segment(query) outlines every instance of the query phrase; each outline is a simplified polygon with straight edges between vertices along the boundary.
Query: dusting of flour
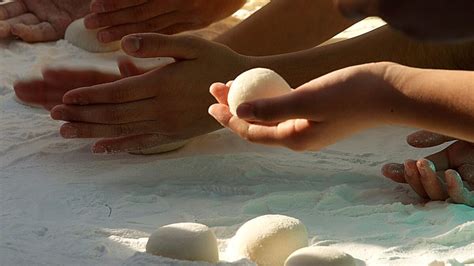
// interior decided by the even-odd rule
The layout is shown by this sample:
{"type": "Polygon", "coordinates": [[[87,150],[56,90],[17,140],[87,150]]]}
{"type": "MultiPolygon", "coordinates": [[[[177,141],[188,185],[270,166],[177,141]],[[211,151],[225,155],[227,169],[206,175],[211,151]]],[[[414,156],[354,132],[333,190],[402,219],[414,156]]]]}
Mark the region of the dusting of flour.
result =
{"type": "MultiPolygon", "coordinates": [[[[90,153],[90,140],[63,140],[58,133],[59,122],[49,119],[48,112],[23,106],[14,101],[12,83],[18,78],[39,74],[42,67],[48,65],[100,66],[101,70],[114,71],[117,53],[99,55],[87,53],[63,41],[31,45],[10,40],[0,45],[0,265],[209,265],[201,263],[186,263],[143,254],[148,235],[161,225],[179,222],[197,222],[209,225],[219,239],[219,248],[225,261],[224,251],[229,239],[244,221],[263,214],[282,214],[299,218],[307,226],[312,244],[335,247],[370,265],[426,265],[435,261],[444,261],[451,265],[474,258],[474,208],[438,202],[423,204],[407,186],[396,184],[380,177],[379,170],[383,163],[422,156],[433,150],[419,151],[404,144],[404,136],[413,130],[401,128],[379,128],[358,135],[318,153],[294,153],[287,150],[250,145],[224,130],[199,138],[178,152],[155,156],[118,155],[114,156],[95,156],[90,153]]],[[[247,9],[239,11],[239,17],[254,11],[251,0],[247,9]]],[[[231,263],[223,262],[219,265],[252,265],[248,260],[231,263]]],[[[374,25],[360,26],[364,30],[374,25]]]]}

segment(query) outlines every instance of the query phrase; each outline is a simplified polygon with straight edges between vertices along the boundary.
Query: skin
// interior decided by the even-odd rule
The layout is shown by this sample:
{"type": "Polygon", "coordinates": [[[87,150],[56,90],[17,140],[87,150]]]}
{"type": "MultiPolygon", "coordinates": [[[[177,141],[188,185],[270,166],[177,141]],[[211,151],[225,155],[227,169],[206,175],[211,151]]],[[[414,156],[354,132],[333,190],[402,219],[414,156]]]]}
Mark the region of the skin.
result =
{"type": "Polygon", "coordinates": [[[119,1],[113,0],[92,0],[91,7],[92,14],[85,17],[85,27],[93,29],[108,27],[98,33],[98,39],[103,42],[109,42],[119,40],[128,34],[146,32],[154,32],[166,34],[173,34],[185,31],[203,28],[213,23],[229,16],[244,5],[244,0],[165,0],[123,0],[119,1]]]}
{"type": "Polygon", "coordinates": [[[88,7],[91,0],[79,0],[75,1],[69,0],[17,0],[12,2],[0,5],[0,39],[16,37],[27,42],[37,42],[54,41],[63,37],[67,27],[71,22],[86,15],[89,12],[88,7]]]}
{"type": "Polygon", "coordinates": [[[336,5],[346,17],[361,18],[371,16],[377,16],[382,18],[395,28],[414,38],[426,40],[450,41],[471,40],[474,38],[474,31],[471,26],[474,22],[474,2],[470,0],[396,0],[334,0],[336,5]]]}
{"type": "MultiPolygon", "coordinates": [[[[334,72],[300,86],[287,95],[240,104],[237,110],[238,117],[231,115],[226,100],[230,86],[220,83],[212,85],[210,91],[219,103],[210,107],[209,112],[217,121],[243,138],[255,143],[284,146],[296,151],[307,150],[319,150],[361,130],[385,124],[400,125],[425,128],[435,132],[465,140],[457,143],[447,149],[458,157],[449,157],[447,152],[432,156],[436,169],[447,170],[446,179],[451,195],[443,187],[434,170],[426,170],[431,166],[428,160],[405,163],[405,182],[409,182],[418,194],[434,200],[443,200],[450,196],[456,202],[472,205],[472,194],[462,186],[461,178],[455,171],[447,169],[460,167],[469,163],[472,146],[467,142],[473,142],[474,108],[471,104],[474,98],[470,91],[473,86],[474,73],[466,71],[425,70],[406,67],[391,63],[377,63],[351,67],[334,72]],[[406,172],[411,177],[421,172],[417,180],[406,178],[406,172]],[[409,171],[415,167],[417,172],[409,171]]],[[[402,182],[400,168],[386,166],[384,173],[402,182]]],[[[421,146],[430,144],[429,139],[434,137],[419,135],[410,139],[421,146]]],[[[441,138],[438,143],[449,139],[441,138]]],[[[470,180],[469,174],[463,177],[470,180]]]]}

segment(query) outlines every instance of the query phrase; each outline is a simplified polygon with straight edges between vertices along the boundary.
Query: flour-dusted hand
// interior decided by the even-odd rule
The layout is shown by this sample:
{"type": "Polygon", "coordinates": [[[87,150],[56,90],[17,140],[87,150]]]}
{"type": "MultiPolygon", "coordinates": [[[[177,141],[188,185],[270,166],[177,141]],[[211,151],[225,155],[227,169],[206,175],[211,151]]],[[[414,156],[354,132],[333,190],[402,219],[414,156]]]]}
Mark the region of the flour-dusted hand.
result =
{"type": "Polygon", "coordinates": [[[89,13],[90,0],[13,0],[15,1],[0,5],[0,39],[13,37],[17,37],[27,42],[39,42],[54,41],[62,38],[68,25],[73,21],[84,16],[89,13]]]}
{"type": "Polygon", "coordinates": [[[86,27],[93,29],[109,27],[100,31],[98,35],[99,40],[103,42],[109,42],[119,40],[124,36],[129,34],[136,33],[156,32],[166,34],[172,34],[184,31],[197,29],[205,27],[217,21],[229,16],[245,4],[244,0],[150,0],[93,0],[91,4],[91,10],[93,13],[86,17],[85,21],[86,27]]]}
{"type": "MultiPolygon", "coordinates": [[[[474,207],[474,192],[470,190],[474,189],[474,144],[463,141],[456,141],[445,149],[420,160],[408,160],[403,164],[397,164],[393,163],[385,165],[382,170],[383,174],[387,177],[397,182],[409,184],[418,195],[423,198],[433,200],[445,200],[449,198],[454,202],[474,207]]],[[[452,138],[437,134],[425,131],[420,131],[408,136],[407,140],[410,145],[418,148],[433,147],[453,140],[452,138]]]]}
{"type": "Polygon", "coordinates": [[[256,143],[284,146],[296,151],[309,150],[319,150],[358,131],[372,126],[380,122],[382,99],[393,93],[391,84],[383,78],[386,69],[395,64],[387,63],[370,64],[347,68],[334,72],[305,84],[289,93],[278,97],[257,100],[241,104],[237,109],[237,116],[232,115],[229,109],[227,98],[230,89],[226,84],[218,83],[211,86],[210,91],[219,103],[209,107],[209,113],[224,126],[229,128],[243,138],[256,143]]]}

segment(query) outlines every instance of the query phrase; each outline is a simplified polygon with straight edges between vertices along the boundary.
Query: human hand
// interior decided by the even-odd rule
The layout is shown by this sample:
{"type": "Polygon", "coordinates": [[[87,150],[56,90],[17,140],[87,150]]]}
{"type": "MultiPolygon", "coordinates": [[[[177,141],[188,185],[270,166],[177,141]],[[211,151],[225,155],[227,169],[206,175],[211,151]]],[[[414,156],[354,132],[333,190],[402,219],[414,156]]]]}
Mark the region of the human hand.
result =
{"type": "Polygon", "coordinates": [[[71,22],[86,15],[89,11],[90,0],[14,0],[14,1],[0,5],[0,39],[13,37],[17,37],[27,42],[39,42],[54,41],[62,38],[67,28],[71,22]]]}
{"type": "Polygon", "coordinates": [[[134,33],[139,33],[154,32],[166,34],[172,34],[206,27],[212,23],[229,16],[245,4],[245,0],[176,0],[172,1],[152,0],[125,0],[120,1],[112,0],[93,0],[91,4],[91,11],[94,13],[89,15],[85,18],[85,24],[87,28],[93,29],[109,27],[98,32],[98,39],[104,43],[119,40],[124,36],[134,33]]]}
{"type": "MultiPolygon", "coordinates": [[[[463,141],[456,141],[444,150],[419,160],[408,160],[403,164],[390,163],[385,165],[382,170],[383,175],[397,182],[409,184],[418,195],[423,198],[433,200],[445,200],[449,198],[456,203],[463,204],[474,207],[474,166],[474,144],[463,141]]],[[[412,146],[420,148],[433,147],[453,140],[452,138],[425,131],[419,131],[407,137],[407,142],[412,146]]]]}
{"type": "MultiPolygon", "coordinates": [[[[62,98],[62,104],[56,106],[51,109],[52,119],[67,121],[61,128],[61,135],[66,138],[105,138],[96,142],[92,148],[94,153],[112,153],[137,151],[215,131],[219,127],[206,112],[213,98],[206,92],[211,83],[223,77],[228,79],[249,68],[250,61],[248,57],[241,56],[224,46],[190,36],[170,36],[155,34],[139,34],[127,36],[122,42],[122,49],[133,57],[174,57],[178,62],[142,74],[96,85],[92,84],[85,87],[67,90],[62,98]]],[[[67,80],[58,84],[67,84],[67,80]]]]}
{"type": "Polygon", "coordinates": [[[218,103],[211,106],[208,111],[217,121],[243,138],[252,142],[270,145],[284,146],[296,151],[309,150],[319,150],[333,143],[358,131],[375,125],[383,120],[383,112],[389,105],[385,99],[398,97],[393,93],[392,84],[385,79],[387,69],[397,65],[390,63],[380,63],[362,65],[339,70],[305,84],[289,93],[279,97],[258,100],[240,105],[237,109],[238,118],[230,113],[227,101],[229,86],[221,83],[213,84],[210,89],[211,94],[217,99],[218,103]]]}
{"type": "Polygon", "coordinates": [[[474,2],[470,0],[420,0],[416,1],[408,0],[333,0],[343,14],[349,17],[358,17],[379,16],[393,27],[415,38],[430,40],[453,40],[474,39],[474,29],[470,26],[474,24],[474,2]]]}

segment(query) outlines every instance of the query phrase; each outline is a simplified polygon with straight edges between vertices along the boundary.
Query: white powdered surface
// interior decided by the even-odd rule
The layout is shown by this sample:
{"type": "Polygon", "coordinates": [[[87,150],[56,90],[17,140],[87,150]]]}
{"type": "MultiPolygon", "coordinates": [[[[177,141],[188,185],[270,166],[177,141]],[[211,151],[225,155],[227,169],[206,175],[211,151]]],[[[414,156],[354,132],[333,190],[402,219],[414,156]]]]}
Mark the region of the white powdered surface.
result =
{"type": "MultiPolygon", "coordinates": [[[[50,119],[47,112],[23,106],[14,101],[12,84],[17,78],[38,74],[42,67],[49,64],[86,66],[95,65],[105,70],[114,68],[115,54],[100,55],[87,53],[63,41],[33,45],[13,41],[0,44],[0,265],[209,265],[200,263],[186,263],[143,254],[148,235],[161,225],[179,222],[198,222],[210,226],[218,238],[222,259],[226,260],[224,251],[229,239],[244,221],[263,214],[282,214],[298,218],[307,225],[312,244],[335,247],[370,265],[427,265],[435,261],[443,261],[453,265],[466,260],[474,260],[474,208],[435,201],[424,205],[407,186],[396,184],[380,176],[380,167],[386,162],[420,157],[430,151],[418,151],[405,145],[404,138],[411,130],[400,128],[379,128],[358,135],[318,153],[294,153],[283,149],[269,148],[246,143],[224,130],[200,138],[178,152],[155,156],[136,156],[132,155],[98,156],[90,154],[90,140],[63,140],[58,133],[59,123],[50,119]]],[[[252,265],[242,261],[230,265],[252,265]]],[[[374,26],[370,22],[362,30],[374,26]]]]}

